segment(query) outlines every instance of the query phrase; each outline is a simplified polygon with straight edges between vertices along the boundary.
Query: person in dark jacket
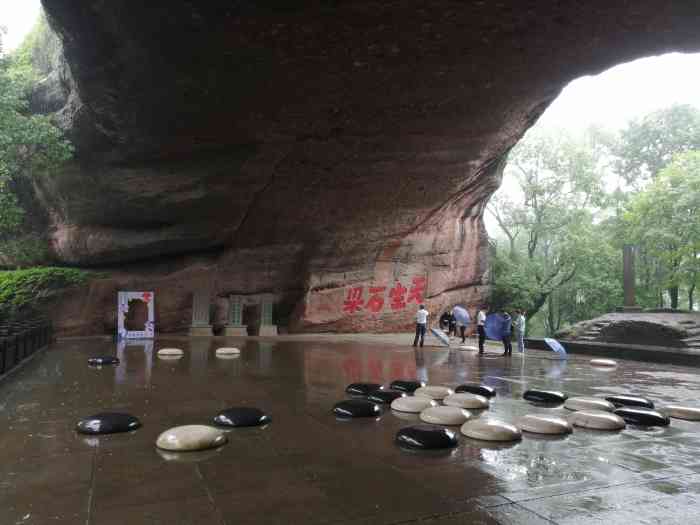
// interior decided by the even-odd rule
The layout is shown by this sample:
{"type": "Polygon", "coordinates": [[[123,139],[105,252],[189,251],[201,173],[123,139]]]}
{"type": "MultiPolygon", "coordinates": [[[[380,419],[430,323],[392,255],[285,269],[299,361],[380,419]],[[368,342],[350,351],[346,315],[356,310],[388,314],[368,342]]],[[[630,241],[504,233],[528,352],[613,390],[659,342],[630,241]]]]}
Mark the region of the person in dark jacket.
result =
{"type": "Polygon", "coordinates": [[[502,340],[504,348],[503,356],[508,356],[512,355],[511,332],[512,334],[512,319],[508,312],[503,312],[503,321],[502,340]]]}

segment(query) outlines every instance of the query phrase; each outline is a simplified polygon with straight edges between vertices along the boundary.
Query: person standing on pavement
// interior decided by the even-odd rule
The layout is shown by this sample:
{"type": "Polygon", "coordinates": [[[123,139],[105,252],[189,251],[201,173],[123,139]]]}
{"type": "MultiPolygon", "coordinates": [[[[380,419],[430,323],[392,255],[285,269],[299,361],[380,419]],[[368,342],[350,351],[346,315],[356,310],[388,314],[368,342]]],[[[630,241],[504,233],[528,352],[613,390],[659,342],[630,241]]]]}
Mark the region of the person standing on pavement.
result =
{"type": "Polygon", "coordinates": [[[423,347],[425,334],[426,334],[429,312],[425,309],[424,305],[421,304],[416,314],[416,331],[413,346],[416,347],[420,339],[420,347],[423,347]]]}
{"type": "Polygon", "coordinates": [[[486,305],[478,311],[476,318],[478,338],[479,355],[484,355],[484,344],[486,336],[485,333],[486,309],[486,305]]]}
{"type": "Polygon", "coordinates": [[[502,341],[504,347],[504,351],[503,355],[508,356],[512,355],[512,346],[511,342],[512,326],[512,319],[508,312],[503,311],[503,316],[502,341]]]}
{"type": "Polygon", "coordinates": [[[516,315],[513,326],[514,326],[516,339],[517,340],[518,352],[524,353],[525,349],[524,344],[524,338],[526,326],[526,321],[525,314],[524,310],[516,310],[516,315]]]}
{"type": "Polygon", "coordinates": [[[461,340],[462,344],[465,344],[466,336],[465,334],[466,328],[469,324],[470,318],[468,311],[463,307],[458,305],[453,308],[452,312],[452,316],[456,322],[456,326],[458,327],[462,341],[461,340]]]}

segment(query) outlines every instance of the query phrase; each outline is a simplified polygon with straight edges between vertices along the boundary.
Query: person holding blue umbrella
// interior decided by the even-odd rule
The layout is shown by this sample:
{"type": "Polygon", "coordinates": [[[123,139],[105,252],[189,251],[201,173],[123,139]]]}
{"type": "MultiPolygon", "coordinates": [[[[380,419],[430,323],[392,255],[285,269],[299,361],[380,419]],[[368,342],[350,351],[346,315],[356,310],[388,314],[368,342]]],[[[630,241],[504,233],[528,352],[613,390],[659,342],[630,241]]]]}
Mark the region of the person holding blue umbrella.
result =
{"type": "Polygon", "coordinates": [[[452,309],[452,314],[456,322],[456,324],[459,330],[462,341],[462,344],[464,344],[466,339],[465,332],[466,328],[470,322],[470,317],[468,311],[463,306],[457,305],[452,309]]]}
{"type": "Polygon", "coordinates": [[[509,313],[504,311],[503,313],[502,336],[502,340],[504,347],[504,351],[503,356],[512,356],[511,332],[512,334],[512,319],[509,313]]]}

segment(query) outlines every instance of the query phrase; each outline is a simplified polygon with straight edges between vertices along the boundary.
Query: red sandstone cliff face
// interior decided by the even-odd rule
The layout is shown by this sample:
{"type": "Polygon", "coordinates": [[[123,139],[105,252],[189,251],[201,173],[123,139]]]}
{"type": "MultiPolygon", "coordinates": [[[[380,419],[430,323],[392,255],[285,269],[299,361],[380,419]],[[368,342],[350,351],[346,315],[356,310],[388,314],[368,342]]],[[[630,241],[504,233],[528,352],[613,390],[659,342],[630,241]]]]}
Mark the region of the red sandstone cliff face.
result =
{"type": "Polygon", "coordinates": [[[151,2],[42,0],[52,25],[63,40],[67,74],[62,74],[65,102],[59,118],[79,150],[75,164],[36,188],[51,218],[52,250],[66,264],[101,268],[111,274],[52,310],[60,332],[79,334],[112,331],[118,289],[156,290],[157,326],[162,331],[184,330],[189,322],[190,296],[204,274],[212,281],[213,296],[275,294],[277,318],[293,330],[396,330],[411,326],[417,301],[423,299],[435,314],[458,301],[476,307],[488,290],[487,244],[482,222],[484,204],[500,182],[499,162],[569,79],[639,56],[671,50],[698,50],[697,26],[700,5],[645,0],[629,3],[557,1],[453,2],[232,2],[223,0],[151,2]]]}

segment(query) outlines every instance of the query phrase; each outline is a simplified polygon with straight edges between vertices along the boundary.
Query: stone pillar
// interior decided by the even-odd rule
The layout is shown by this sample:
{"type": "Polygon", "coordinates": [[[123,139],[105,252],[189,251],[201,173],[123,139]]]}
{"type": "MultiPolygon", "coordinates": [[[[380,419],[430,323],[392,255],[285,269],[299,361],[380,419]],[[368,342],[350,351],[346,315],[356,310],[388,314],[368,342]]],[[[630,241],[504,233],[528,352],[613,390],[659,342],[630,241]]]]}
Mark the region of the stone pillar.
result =
{"type": "Polygon", "coordinates": [[[266,295],[261,298],[260,319],[259,336],[274,336],[278,335],[277,326],[273,324],[273,295],[266,295]]]}
{"type": "Polygon", "coordinates": [[[190,336],[213,336],[212,326],[210,322],[210,303],[211,293],[208,287],[193,290],[192,323],[190,330],[190,336]]]}
{"type": "Polygon", "coordinates": [[[231,295],[229,297],[229,304],[227,324],[224,329],[224,336],[247,336],[247,326],[242,324],[243,316],[243,302],[241,296],[231,295]]]}
{"type": "Polygon", "coordinates": [[[635,291],[635,283],[636,279],[635,274],[635,246],[627,244],[623,246],[623,280],[624,298],[623,311],[639,311],[642,309],[636,306],[635,291]]]}

